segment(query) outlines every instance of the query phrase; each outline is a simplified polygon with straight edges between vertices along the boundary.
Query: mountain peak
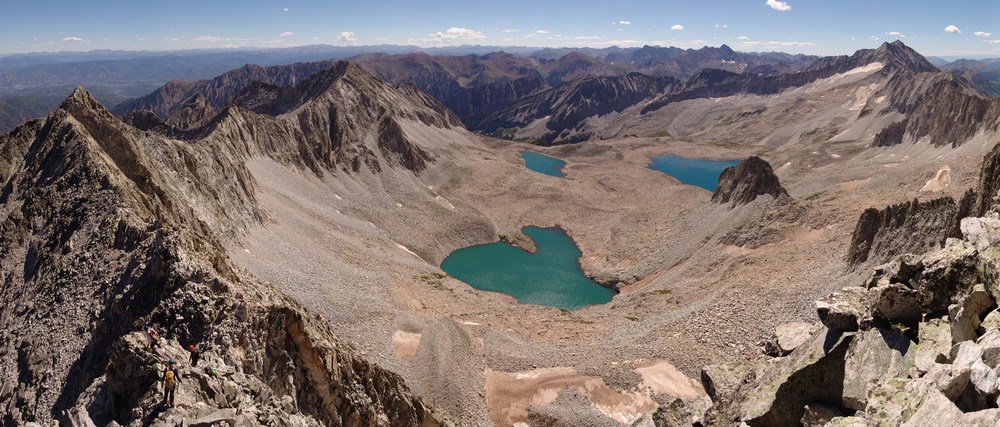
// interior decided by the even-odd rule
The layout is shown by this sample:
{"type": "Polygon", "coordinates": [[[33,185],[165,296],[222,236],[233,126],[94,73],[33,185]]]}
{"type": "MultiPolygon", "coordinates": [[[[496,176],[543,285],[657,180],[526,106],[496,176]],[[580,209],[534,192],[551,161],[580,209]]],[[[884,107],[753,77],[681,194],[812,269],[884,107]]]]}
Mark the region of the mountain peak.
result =
{"type": "Polygon", "coordinates": [[[935,66],[928,61],[920,54],[899,40],[891,42],[885,42],[872,52],[871,57],[872,62],[876,61],[881,62],[887,65],[893,64],[917,72],[932,72],[939,71],[935,66]]]}
{"type": "Polygon", "coordinates": [[[77,86],[65,100],[61,103],[59,108],[71,113],[87,109],[104,110],[104,107],[82,86],[77,86]]]}

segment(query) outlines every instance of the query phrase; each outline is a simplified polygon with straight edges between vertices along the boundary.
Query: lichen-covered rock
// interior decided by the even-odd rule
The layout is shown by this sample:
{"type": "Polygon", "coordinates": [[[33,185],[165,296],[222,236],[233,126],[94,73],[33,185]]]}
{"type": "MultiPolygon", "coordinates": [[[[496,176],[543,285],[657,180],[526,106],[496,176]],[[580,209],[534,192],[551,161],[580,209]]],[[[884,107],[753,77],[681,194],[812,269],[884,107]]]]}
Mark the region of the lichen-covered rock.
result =
{"type": "Polygon", "coordinates": [[[896,329],[873,329],[859,332],[851,343],[846,355],[842,401],[844,407],[856,410],[865,410],[869,389],[872,385],[886,378],[905,376],[913,364],[916,346],[909,338],[896,329]]]}
{"type": "Polygon", "coordinates": [[[771,366],[756,379],[740,388],[737,393],[738,415],[741,420],[755,426],[785,426],[799,423],[804,413],[805,404],[818,403],[834,406],[840,405],[842,393],[844,369],[844,357],[854,335],[837,330],[822,330],[811,337],[809,341],[801,346],[780,362],[771,366]]]}
{"type": "Polygon", "coordinates": [[[740,386],[751,371],[749,366],[741,364],[721,365],[708,365],[703,367],[700,375],[702,384],[706,392],[713,402],[731,399],[736,390],[740,386]]]}
{"type": "Polygon", "coordinates": [[[859,324],[864,312],[864,302],[867,295],[867,289],[860,287],[849,287],[819,299],[815,303],[818,315],[823,324],[829,328],[850,331],[858,330],[859,324]]]}
{"type": "Polygon", "coordinates": [[[950,352],[952,347],[951,328],[949,323],[943,319],[937,318],[925,322],[920,325],[919,334],[919,344],[915,350],[914,367],[915,372],[912,376],[917,377],[929,371],[935,364],[947,362],[950,356],[950,352]]]}

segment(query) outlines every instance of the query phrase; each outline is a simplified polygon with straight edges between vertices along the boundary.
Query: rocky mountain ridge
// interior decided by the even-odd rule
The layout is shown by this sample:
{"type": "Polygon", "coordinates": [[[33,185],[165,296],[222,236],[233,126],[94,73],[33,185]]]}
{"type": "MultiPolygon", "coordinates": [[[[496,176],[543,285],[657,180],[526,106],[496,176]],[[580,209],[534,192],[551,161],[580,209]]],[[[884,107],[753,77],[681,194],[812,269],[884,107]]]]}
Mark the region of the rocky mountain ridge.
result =
{"type": "Polygon", "coordinates": [[[346,65],[311,81],[314,96],[281,106],[298,111],[298,116],[267,116],[230,106],[196,130],[204,136],[193,143],[138,130],[114,117],[81,88],[45,119],[33,121],[0,138],[0,220],[2,224],[0,275],[3,279],[0,343],[0,406],[5,424],[59,421],[70,425],[212,423],[263,425],[440,425],[448,421],[411,395],[400,377],[367,362],[355,349],[334,335],[326,323],[261,281],[232,267],[221,242],[264,217],[254,201],[254,184],[244,163],[250,156],[265,155],[321,173],[362,172],[361,164],[374,168],[420,168],[405,162],[404,150],[416,150],[397,123],[408,119],[450,127],[455,120],[428,106],[433,99],[414,97],[418,92],[392,89],[356,67],[346,65]],[[169,356],[181,363],[181,382],[177,408],[161,406],[158,376],[169,356]],[[202,362],[221,374],[216,377],[192,365],[185,349],[188,343],[208,343],[211,349],[202,362]],[[143,342],[142,324],[148,322],[161,331],[160,344],[151,349],[143,342]]]}

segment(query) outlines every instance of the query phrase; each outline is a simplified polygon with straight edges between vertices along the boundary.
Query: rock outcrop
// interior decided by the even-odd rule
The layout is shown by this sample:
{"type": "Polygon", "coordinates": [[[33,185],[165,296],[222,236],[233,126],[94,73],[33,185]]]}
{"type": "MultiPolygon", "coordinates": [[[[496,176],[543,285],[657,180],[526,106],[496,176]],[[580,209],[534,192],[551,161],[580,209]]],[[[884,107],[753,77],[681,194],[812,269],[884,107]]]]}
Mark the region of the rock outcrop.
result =
{"type": "MultiPolygon", "coordinates": [[[[945,247],[922,255],[906,255],[880,267],[860,286],[851,287],[817,302],[818,315],[827,327],[788,354],[740,369],[757,374],[743,381],[730,393],[712,395],[715,403],[706,418],[715,422],[742,422],[752,426],[804,425],[993,425],[999,422],[997,368],[1000,351],[1000,324],[990,319],[995,318],[1000,290],[995,269],[1000,261],[1000,254],[993,249],[1000,240],[986,235],[966,235],[961,239],[949,239],[945,247]]],[[[711,372],[727,372],[725,368],[714,366],[711,372]]]]}
{"type": "MultiPolygon", "coordinates": [[[[207,136],[194,144],[140,131],[115,118],[83,89],[77,89],[56,111],[0,137],[0,337],[0,415],[5,425],[58,422],[70,425],[230,424],[237,425],[439,425],[447,421],[410,393],[400,377],[369,362],[331,331],[329,324],[249,274],[232,267],[221,242],[240,229],[265,219],[254,197],[254,185],[244,162],[252,155],[269,155],[279,161],[331,171],[341,165],[332,155],[325,164],[304,155],[294,141],[307,135],[291,118],[272,117],[230,107],[201,129],[207,136]],[[159,374],[171,356],[180,364],[180,385],[174,409],[161,405],[159,374]],[[193,343],[207,343],[209,350],[196,367],[185,348],[193,343]],[[147,322],[162,333],[155,347],[148,346],[142,327],[147,322]],[[230,134],[251,130],[258,132],[252,137],[232,138],[230,134]]],[[[355,86],[356,91],[366,93],[382,123],[425,115],[428,121],[446,126],[448,118],[369,77],[381,86],[355,86]]],[[[339,147],[378,147],[377,126],[368,133],[339,147]]],[[[331,109],[337,101],[310,99],[299,107],[331,109]]],[[[399,148],[401,129],[390,129],[389,151],[399,148]]],[[[388,155],[376,154],[372,158],[384,163],[388,155]]]]}
{"type": "Polygon", "coordinates": [[[728,204],[732,206],[743,205],[749,203],[762,195],[770,195],[775,198],[788,197],[788,193],[780,184],[769,163],[758,157],[752,156],[737,165],[725,169],[720,176],[718,185],[711,198],[712,202],[720,204],[728,204]]]}
{"type": "Polygon", "coordinates": [[[970,192],[958,203],[949,196],[922,202],[915,200],[911,202],[888,206],[884,209],[868,208],[861,214],[852,236],[846,259],[847,263],[853,267],[872,261],[877,264],[893,257],[908,253],[922,253],[942,246],[948,237],[959,237],[960,220],[970,214],[973,196],[970,192]]]}

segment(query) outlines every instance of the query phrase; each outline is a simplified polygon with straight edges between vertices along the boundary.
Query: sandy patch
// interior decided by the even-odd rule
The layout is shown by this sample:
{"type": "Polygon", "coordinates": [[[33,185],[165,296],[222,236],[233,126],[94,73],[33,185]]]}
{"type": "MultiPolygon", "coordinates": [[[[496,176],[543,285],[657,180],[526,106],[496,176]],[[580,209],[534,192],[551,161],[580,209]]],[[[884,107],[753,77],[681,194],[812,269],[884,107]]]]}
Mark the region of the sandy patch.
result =
{"type": "Polygon", "coordinates": [[[655,394],[665,394],[683,399],[689,399],[701,396],[706,395],[704,389],[700,383],[688,377],[681,372],[673,365],[666,361],[655,362],[636,368],[634,371],[641,375],[643,379],[640,387],[650,390],[655,394]]]}
{"type": "Polygon", "coordinates": [[[419,346],[422,334],[407,332],[400,330],[396,330],[392,337],[392,348],[397,360],[412,358],[416,353],[417,349],[419,346]]]}
{"type": "Polygon", "coordinates": [[[573,388],[605,416],[625,424],[631,424],[647,412],[656,408],[658,404],[651,398],[651,394],[665,394],[685,399],[703,396],[704,391],[698,382],[686,376],[669,363],[662,361],[649,364],[635,370],[644,378],[640,390],[621,391],[608,386],[602,378],[578,374],[574,368],[568,367],[543,368],[524,372],[503,372],[487,369],[485,374],[487,406],[492,419],[498,426],[510,426],[528,422],[529,407],[535,405],[545,405],[555,401],[561,391],[567,388],[573,388]]]}
{"type": "Polygon", "coordinates": [[[951,169],[949,166],[945,166],[936,172],[935,176],[926,182],[925,186],[919,191],[939,192],[942,191],[951,184],[951,169]]]}

